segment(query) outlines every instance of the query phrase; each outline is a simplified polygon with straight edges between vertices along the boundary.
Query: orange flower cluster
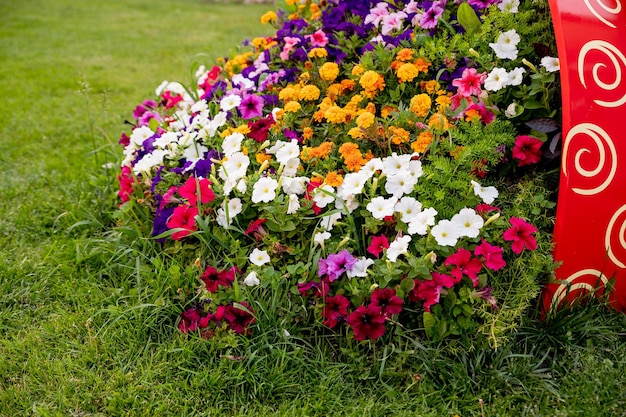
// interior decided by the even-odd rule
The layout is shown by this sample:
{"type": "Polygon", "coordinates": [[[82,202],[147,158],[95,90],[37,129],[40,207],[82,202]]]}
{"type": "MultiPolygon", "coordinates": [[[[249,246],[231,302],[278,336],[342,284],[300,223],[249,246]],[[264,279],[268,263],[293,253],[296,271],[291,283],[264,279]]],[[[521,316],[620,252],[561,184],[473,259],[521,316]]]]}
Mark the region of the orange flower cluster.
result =
{"type": "Polygon", "coordinates": [[[339,147],[339,152],[344,161],[344,163],[348,171],[354,172],[358,172],[361,168],[368,161],[363,156],[357,144],[350,142],[346,142],[339,147]]]}
{"type": "Polygon", "coordinates": [[[402,48],[396,55],[395,60],[391,63],[391,67],[395,72],[400,82],[411,82],[421,73],[427,73],[431,64],[428,60],[421,58],[414,59],[415,52],[408,48],[402,48]]]}
{"type": "Polygon", "coordinates": [[[331,142],[322,142],[319,146],[315,147],[303,147],[300,156],[301,160],[305,162],[309,162],[315,159],[321,160],[325,159],[329,156],[332,151],[333,145],[331,142]]]}

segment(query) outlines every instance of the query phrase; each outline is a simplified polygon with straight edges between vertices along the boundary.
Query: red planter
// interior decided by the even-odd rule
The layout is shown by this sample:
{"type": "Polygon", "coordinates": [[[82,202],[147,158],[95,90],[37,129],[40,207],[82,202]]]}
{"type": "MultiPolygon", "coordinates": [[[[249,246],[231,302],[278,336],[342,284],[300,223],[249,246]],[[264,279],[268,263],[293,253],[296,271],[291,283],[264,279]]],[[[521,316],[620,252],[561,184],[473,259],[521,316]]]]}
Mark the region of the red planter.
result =
{"type": "Polygon", "coordinates": [[[563,108],[563,149],[561,175],[554,240],[555,244],[554,258],[563,264],[556,271],[557,282],[546,286],[543,298],[545,307],[550,308],[575,299],[590,290],[601,296],[608,286],[614,287],[608,299],[615,308],[626,312],[626,8],[622,8],[622,0],[550,0],[561,68],[563,108]]]}

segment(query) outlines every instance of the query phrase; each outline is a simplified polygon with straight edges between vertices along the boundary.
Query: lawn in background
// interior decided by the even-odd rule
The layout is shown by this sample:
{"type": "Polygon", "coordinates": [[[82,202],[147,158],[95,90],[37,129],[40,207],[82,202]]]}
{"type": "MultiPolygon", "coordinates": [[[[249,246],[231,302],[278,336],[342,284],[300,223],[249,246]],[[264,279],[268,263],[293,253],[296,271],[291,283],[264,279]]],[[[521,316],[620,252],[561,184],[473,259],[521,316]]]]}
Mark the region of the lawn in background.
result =
{"type": "Polygon", "coordinates": [[[178,258],[157,251],[155,245],[133,229],[110,232],[116,221],[116,167],[122,153],[116,142],[136,104],[152,96],[162,80],[190,82],[195,61],[210,65],[216,57],[230,54],[246,37],[272,34],[271,28],[259,25],[259,18],[268,6],[237,5],[195,0],[112,0],[105,2],[82,0],[0,1],[0,317],[0,416],[270,415],[439,416],[552,415],[617,416],[626,414],[626,351],[624,317],[594,306],[568,312],[547,326],[530,319],[516,342],[495,352],[468,352],[452,358],[425,341],[410,341],[370,360],[368,347],[353,346],[340,350],[331,341],[299,339],[296,324],[281,322],[279,311],[286,301],[278,298],[264,313],[262,333],[221,346],[200,339],[180,336],[174,325],[181,306],[176,289],[194,277],[178,258]],[[284,328],[294,335],[285,338],[284,328]]]}

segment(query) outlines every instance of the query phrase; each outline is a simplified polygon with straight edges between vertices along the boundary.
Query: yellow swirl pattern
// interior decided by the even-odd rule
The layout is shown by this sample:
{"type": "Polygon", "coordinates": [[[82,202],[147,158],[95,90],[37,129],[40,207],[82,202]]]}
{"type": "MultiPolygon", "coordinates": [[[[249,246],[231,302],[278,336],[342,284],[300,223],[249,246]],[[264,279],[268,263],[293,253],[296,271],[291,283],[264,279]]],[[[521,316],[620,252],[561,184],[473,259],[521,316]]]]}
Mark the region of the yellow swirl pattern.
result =
{"type": "MultiPolygon", "coordinates": [[[[594,64],[592,70],[593,80],[598,87],[606,91],[613,91],[617,90],[626,91],[626,86],[619,88],[622,81],[622,68],[626,66],[626,57],[619,48],[606,41],[600,40],[593,40],[586,43],[581,49],[578,58],[578,68],[579,78],[582,85],[587,88],[585,76],[588,72],[584,70],[585,59],[588,53],[595,50],[600,52],[607,56],[610,61],[615,72],[615,79],[611,82],[607,83],[600,79],[599,71],[608,67],[605,63],[597,62],[594,64]]],[[[626,93],[620,99],[613,101],[594,100],[595,103],[604,107],[618,107],[626,103],[626,93]]]]}
{"type": "MultiPolygon", "coordinates": [[[[611,7],[606,5],[602,0],[597,0],[595,1],[605,12],[617,15],[622,9],[620,0],[616,0],[615,3],[616,3],[615,7],[611,7]]],[[[598,13],[594,6],[590,4],[590,0],[584,0],[587,7],[596,18],[601,21],[608,26],[612,28],[616,28],[616,25],[606,19],[598,13]]]]}
{"type": "Polygon", "coordinates": [[[593,291],[599,287],[593,285],[588,278],[581,282],[575,282],[581,277],[589,276],[595,278],[595,283],[597,284],[602,283],[602,287],[608,285],[608,280],[601,271],[594,269],[584,269],[573,274],[561,281],[565,281],[566,283],[561,284],[555,292],[552,298],[552,304],[551,308],[555,308],[559,306],[569,293],[578,290],[593,291]]]}
{"type": "Polygon", "coordinates": [[[615,254],[613,245],[612,244],[612,237],[617,236],[617,240],[621,246],[622,252],[626,252],[626,217],[621,219],[621,223],[616,233],[613,232],[620,216],[626,212],[626,205],[624,205],[613,215],[608,225],[605,236],[605,246],[609,257],[613,263],[621,268],[626,268],[626,264],[619,259],[615,254]]]}

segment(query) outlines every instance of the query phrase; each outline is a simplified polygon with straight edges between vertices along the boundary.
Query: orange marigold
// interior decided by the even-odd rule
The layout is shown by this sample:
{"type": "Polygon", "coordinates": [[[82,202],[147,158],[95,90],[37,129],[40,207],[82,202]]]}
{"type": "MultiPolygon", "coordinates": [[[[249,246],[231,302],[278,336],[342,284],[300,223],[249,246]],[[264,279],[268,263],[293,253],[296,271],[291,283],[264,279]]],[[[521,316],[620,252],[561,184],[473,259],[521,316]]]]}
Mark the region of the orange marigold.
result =
{"type": "Polygon", "coordinates": [[[298,98],[298,93],[296,89],[292,86],[288,86],[284,88],[279,92],[279,99],[284,101],[297,100],[298,98]]]}
{"type": "Polygon", "coordinates": [[[313,134],[313,129],[309,127],[305,127],[302,132],[304,141],[305,140],[308,140],[312,138],[313,134]]]}
{"type": "Polygon", "coordinates": [[[418,71],[426,73],[428,70],[431,64],[428,60],[425,59],[420,57],[421,58],[418,58],[413,62],[416,67],[418,71]]]}
{"type": "Polygon", "coordinates": [[[481,116],[479,111],[475,109],[472,109],[465,111],[465,119],[467,122],[471,122],[473,120],[481,120],[481,116]]]}
{"type": "Polygon", "coordinates": [[[404,63],[398,68],[397,73],[398,78],[400,82],[411,82],[414,78],[418,76],[419,72],[417,68],[414,64],[410,63],[404,63]]]}
{"type": "Polygon", "coordinates": [[[389,127],[390,136],[392,143],[397,145],[408,142],[410,138],[410,132],[402,128],[393,126],[389,127]]]}
{"type": "Polygon", "coordinates": [[[350,155],[344,159],[344,162],[347,169],[348,170],[352,172],[357,172],[368,162],[360,155],[360,151],[358,155],[350,155]]]}
{"type": "Polygon", "coordinates": [[[389,115],[398,110],[396,107],[388,105],[385,105],[381,110],[381,115],[383,118],[387,118],[389,115]]]}
{"type": "Polygon", "coordinates": [[[449,96],[447,95],[439,95],[435,100],[435,101],[438,105],[438,112],[441,113],[445,112],[450,106],[451,104],[451,100],[449,96]]]}
{"type": "Polygon", "coordinates": [[[324,183],[333,187],[337,187],[341,185],[343,182],[343,176],[339,174],[335,171],[330,171],[326,176],[324,183]]]}
{"type": "Polygon", "coordinates": [[[434,136],[431,132],[425,131],[420,133],[418,137],[415,141],[411,143],[411,147],[414,152],[421,153],[425,152],[428,147],[432,141],[434,136]]]}
{"type": "Polygon", "coordinates": [[[428,126],[433,129],[440,130],[445,130],[449,129],[451,125],[450,124],[447,118],[443,115],[439,113],[435,113],[429,118],[428,122],[428,126]]]}
{"type": "Polygon", "coordinates": [[[404,48],[397,52],[395,59],[402,62],[406,62],[411,60],[413,59],[414,51],[408,48],[404,48]]]}
{"type": "Polygon", "coordinates": [[[375,89],[377,86],[379,75],[376,71],[368,70],[362,74],[359,80],[359,83],[364,89],[369,90],[375,89]]]}
{"type": "Polygon", "coordinates": [[[346,113],[340,106],[334,105],[327,109],[324,113],[324,117],[328,123],[338,124],[346,121],[346,113]]]}
{"type": "Polygon", "coordinates": [[[358,154],[358,156],[361,156],[361,153],[357,144],[352,142],[345,142],[340,146],[339,150],[338,150],[342,157],[346,158],[347,157],[351,155],[358,154]]]}
{"type": "Polygon", "coordinates": [[[319,74],[322,79],[326,81],[332,81],[336,79],[339,74],[339,68],[337,64],[333,62],[325,62],[319,69],[319,74]]]}
{"type": "Polygon", "coordinates": [[[410,102],[410,107],[412,112],[416,114],[419,117],[425,117],[430,110],[432,102],[430,98],[427,94],[418,94],[413,97],[410,102]]]}
{"type": "Polygon", "coordinates": [[[257,153],[255,156],[257,163],[261,165],[266,161],[270,161],[272,157],[271,155],[263,153],[257,153]]]}
{"type": "Polygon", "coordinates": [[[342,95],[345,91],[349,91],[353,90],[356,84],[357,83],[353,80],[349,79],[345,79],[341,81],[341,83],[342,95]]]}
{"type": "Polygon", "coordinates": [[[420,88],[425,91],[429,94],[433,94],[434,93],[440,89],[440,84],[435,80],[430,80],[428,81],[422,81],[420,84],[420,88]]]}
{"type": "Polygon", "coordinates": [[[366,111],[362,113],[357,117],[356,122],[357,126],[361,128],[368,128],[373,125],[375,121],[375,116],[371,113],[366,111]]]}

